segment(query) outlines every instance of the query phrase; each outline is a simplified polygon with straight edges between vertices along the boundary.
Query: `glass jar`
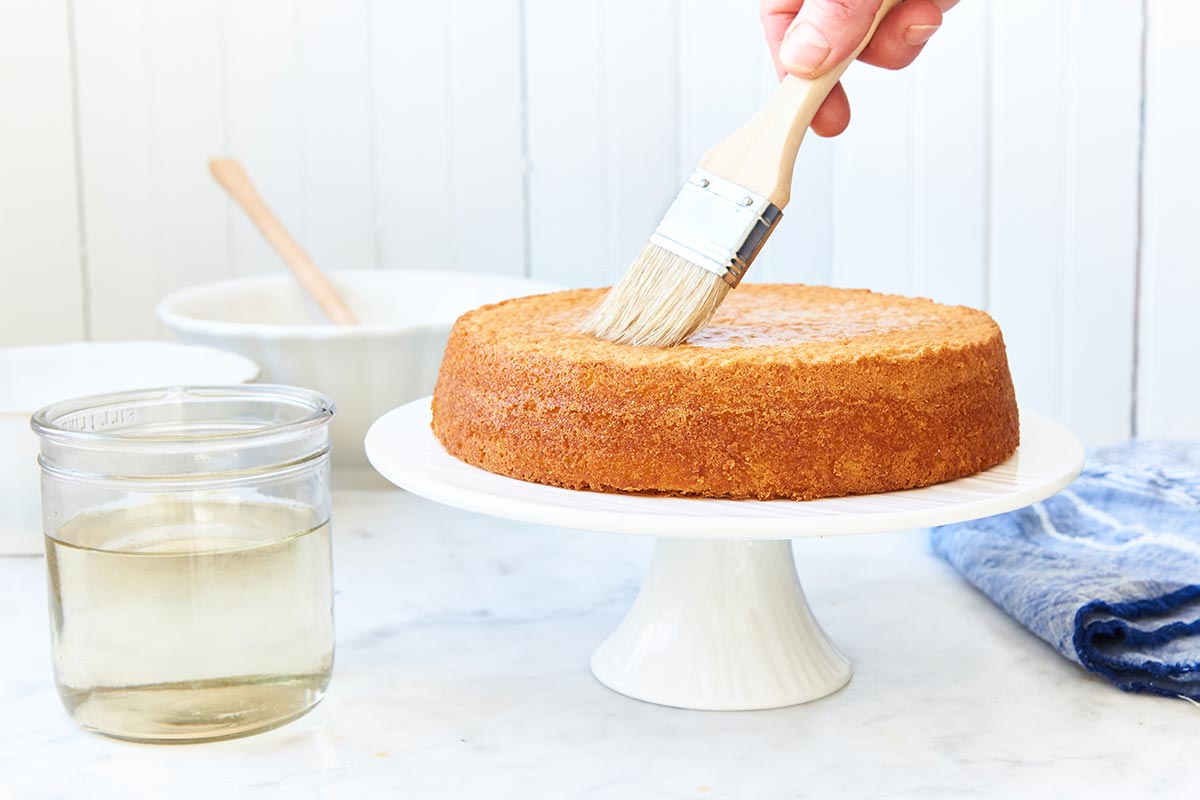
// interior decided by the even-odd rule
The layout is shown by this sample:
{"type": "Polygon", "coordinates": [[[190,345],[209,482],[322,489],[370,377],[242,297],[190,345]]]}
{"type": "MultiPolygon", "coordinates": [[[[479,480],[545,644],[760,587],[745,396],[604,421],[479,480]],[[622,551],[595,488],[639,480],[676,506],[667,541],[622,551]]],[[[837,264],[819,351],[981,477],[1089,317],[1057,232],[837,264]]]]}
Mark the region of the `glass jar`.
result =
{"type": "Polygon", "coordinates": [[[160,389],[90,397],[53,404],[35,413],[31,424],[40,438],[43,521],[47,560],[55,680],[64,705],[82,728],[136,741],[196,741],[245,735],[280,725],[304,714],[323,698],[331,672],[334,647],[330,534],[329,425],[334,412],[331,400],[308,390],[281,386],[243,386],[160,389]]]}

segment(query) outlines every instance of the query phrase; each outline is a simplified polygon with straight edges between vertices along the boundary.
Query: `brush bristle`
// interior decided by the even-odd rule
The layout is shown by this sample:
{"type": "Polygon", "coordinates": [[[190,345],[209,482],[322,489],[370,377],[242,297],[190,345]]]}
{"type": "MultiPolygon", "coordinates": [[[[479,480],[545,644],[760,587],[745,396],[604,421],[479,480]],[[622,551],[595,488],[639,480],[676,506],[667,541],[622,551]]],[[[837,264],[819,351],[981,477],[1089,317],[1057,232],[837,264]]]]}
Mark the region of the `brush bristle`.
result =
{"type": "Polygon", "coordinates": [[[610,290],[596,309],[582,324],[581,330],[596,337],[624,344],[652,347],[672,347],[684,341],[708,322],[731,288],[721,277],[657,245],[648,243],[618,283],[610,290]]]}

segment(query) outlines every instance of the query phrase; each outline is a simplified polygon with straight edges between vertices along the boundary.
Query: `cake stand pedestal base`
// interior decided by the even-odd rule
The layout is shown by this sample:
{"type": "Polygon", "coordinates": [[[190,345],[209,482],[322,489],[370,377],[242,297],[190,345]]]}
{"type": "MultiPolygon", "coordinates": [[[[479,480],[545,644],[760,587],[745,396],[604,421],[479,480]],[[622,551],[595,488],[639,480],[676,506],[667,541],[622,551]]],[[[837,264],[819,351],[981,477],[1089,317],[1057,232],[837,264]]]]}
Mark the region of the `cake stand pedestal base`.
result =
{"type": "Polygon", "coordinates": [[[917,489],[860,496],[832,497],[803,502],[632,495],[577,491],[515,480],[478,469],[451,457],[432,433],[429,397],[391,411],[372,426],[364,444],[372,465],[393,483],[432,500],[471,511],[524,522],[593,531],[658,536],[648,577],[628,616],[594,654],[590,665],[598,680],[615,691],[640,700],[688,709],[747,710],[788,706],[824,697],[848,683],[851,673],[849,661],[828,638],[809,609],[794,567],[791,539],[908,530],[995,515],[1035,503],[1059,491],[1077,475],[1084,460],[1079,438],[1055,421],[1029,410],[1021,413],[1021,446],[1009,460],[973,476],[917,489]]]}
{"type": "Polygon", "coordinates": [[[711,710],[749,710],[789,706],[823,697],[846,685],[852,672],[849,660],[826,635],[808,607],[795,567],[791,541],[744,541],[658,538],[647,577],[634,605],[618,629],[593,653],[591,671],[600,682],[619,693],[644,701],[681,708],[711,710]]]}

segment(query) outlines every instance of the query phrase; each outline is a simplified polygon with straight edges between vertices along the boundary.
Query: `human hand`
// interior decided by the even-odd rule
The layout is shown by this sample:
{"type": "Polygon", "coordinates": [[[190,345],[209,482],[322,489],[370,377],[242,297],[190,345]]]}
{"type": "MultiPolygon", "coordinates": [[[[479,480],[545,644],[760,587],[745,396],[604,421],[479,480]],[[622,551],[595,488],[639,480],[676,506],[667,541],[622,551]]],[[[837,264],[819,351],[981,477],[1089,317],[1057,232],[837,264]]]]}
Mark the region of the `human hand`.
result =
{"type": "MultiPolygon", "coordinates": [[[[761,0],[760,14],[767,42],[777,71],[781,78],[787,73],[805,78],[816,78],[849,57],[866,35],[882,0],[761,0]]],[[[872,39],[858,57],[860,61],[890,69],[900,69],[910,64],[941,25],[943,12],[954,6],[959,0],[905,0],[891,10],[881,22],[872,39]]],[[[824,102],[811,123],[812,130],[822,136],[836,136],[845,130],[850,120],[850,108],[846,94],[839,81],[824,102]]]]}

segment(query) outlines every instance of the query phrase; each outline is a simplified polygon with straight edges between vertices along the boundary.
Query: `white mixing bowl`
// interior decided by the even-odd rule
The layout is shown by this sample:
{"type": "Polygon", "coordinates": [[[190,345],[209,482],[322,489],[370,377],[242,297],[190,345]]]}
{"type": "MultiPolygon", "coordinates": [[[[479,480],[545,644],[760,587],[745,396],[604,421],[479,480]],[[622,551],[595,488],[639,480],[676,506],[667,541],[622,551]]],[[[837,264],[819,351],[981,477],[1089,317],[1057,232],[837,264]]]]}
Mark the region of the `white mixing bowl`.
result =
{"type": "Polygon", "coordinates": [[[34,554],[43,552],[37,437],[30,428],[30,417],[35,411],[51,403],[94,394],[177,385],[227,385],[253,381],[259,368],[246,357],[205,347],[188,346],[166,342],[89,342],[55,345],[0,348],[0,554],[34,554]]]}
{"type": "Polygon", "coordinates": [[[335,485],[380,484],[366,460],[362,445],[370,423],[392,408],[432,392],[451,326],[460,315],[479,306],[514,297],[557,291],[562,287],[522,278],[463,272],[411,270],[333,271],[329,277],[363,324],[356,326],[330,325],[292,277],[286,274],[237,279],[191,287],[167,296],[158,307],[158,317],[184,342],[210,345],[246,355],[262,367],[262,381],[306,387],[331,396],[338,407],[332,428],[335,485]]]}

